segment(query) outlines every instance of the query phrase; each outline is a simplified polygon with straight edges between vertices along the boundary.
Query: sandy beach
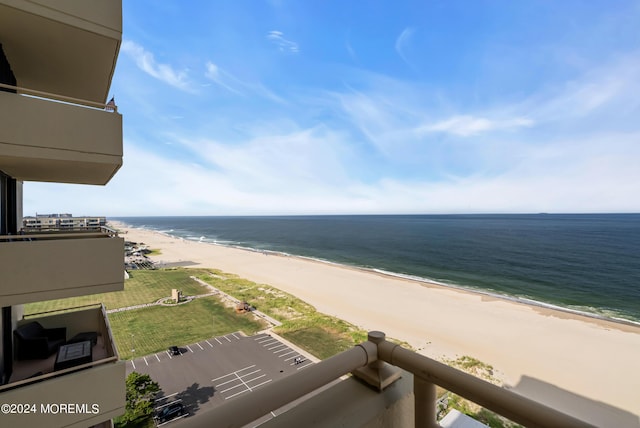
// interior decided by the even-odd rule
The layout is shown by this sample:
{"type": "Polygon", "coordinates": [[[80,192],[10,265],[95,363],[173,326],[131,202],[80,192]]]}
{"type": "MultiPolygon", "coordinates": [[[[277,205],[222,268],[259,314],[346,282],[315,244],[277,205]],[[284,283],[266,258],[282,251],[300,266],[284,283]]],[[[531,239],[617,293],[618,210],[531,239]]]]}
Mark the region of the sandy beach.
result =
{"type": "Polygon", "coordinates": [[[145,230],[127,228],[117,225],[126,240],[146,243],[150,248],[162,250],[155,260],[170,263],[180,262],[184,266],[214,268],[281,289],[315,306],[319,311],[335,316],[367,330],[381,330],[391,337],[406,341],[422,354],[439,359],[468,355],[493,366],[497,375],[508,387],[602,427],[640,427],[640,328],[449,288],[384,275],[373,272],[294,257],[269,254],[185,240],[145,230]]]}

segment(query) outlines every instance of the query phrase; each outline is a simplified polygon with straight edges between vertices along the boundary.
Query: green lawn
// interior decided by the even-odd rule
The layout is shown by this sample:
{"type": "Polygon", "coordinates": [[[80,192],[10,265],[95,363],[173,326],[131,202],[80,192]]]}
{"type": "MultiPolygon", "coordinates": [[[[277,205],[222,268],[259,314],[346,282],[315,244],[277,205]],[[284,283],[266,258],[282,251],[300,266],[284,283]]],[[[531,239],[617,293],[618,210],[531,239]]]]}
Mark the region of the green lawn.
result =
{"type": "Polygon", "coordinates": [[[171,296],[171,290],[175,288],[182,291],[184,296],[205,294],[210,291],[188,277],[204,272],[198,269],[171,269],[167,270],[145,270],[133,271],[130,278],[125,280],[124,291],[105,293],[26,304],[25,309],[25,314],[30,314],[73,307],[102,302],[109,309],[113,309],[155,302],[162,298],[171,296]]]}
{"type": "MultiPolygon", "coordinates": [[[[133,271],[131,278],[127,280],[123,291],[34,303],[25,305],[25,315],[102,302],[108,310],[155,302],[164,297],[170,297],[172,288],[180,289],[185,296],[209,293],[208,289],[195,282],[189,276],[195,276],[240,300],[247,301],[261,311],[283,323],[274,331],[316,356],[323,359],[336,354],[366,340],[366,332],[341,320],[317,312],[314,307],[290,295],[270,286],[256,283],[212,269],[177,269],[133,271]]],[[[121,358],[128,359],[160,351],[171,345],[184,345],[215,336],[223,335],[240,330],[249,335],[266,327],[246,315],[238,315],[232,308],[225,308],[215,297],[199,298],[187,304],[169,307],[157,306],[109,314],[109,319],[121,358]]]]}
{"type": "Polygon", "coordinates": [[[196,342],[211,337],[225,335],[239,330],[248,335],[252,334],[266,327],[248,314],[237,314],[233,308],[224,307],[215,296],[195,299],[189,303],[173,306],[157,306],[109,314],[109,319],[121,359],[128,359],[135,358],[167,349],[171,345],[184,345],[196,342]]]}
{"type": "Polygon", "coordinates": [[[240,300],[246,301],[253,305],[259,310],[282,322],[282,326],[275,328],[274,331],[319,358],[324,359],[334,355],[366,340],[366,332],[342,320],[317,312],[315,308],[307,303],[287,293],[267,285],[259,284],[240,278],[234,275],[211,269],[208,273],[197,275],[200,279],[229,294],[240,300]]]}

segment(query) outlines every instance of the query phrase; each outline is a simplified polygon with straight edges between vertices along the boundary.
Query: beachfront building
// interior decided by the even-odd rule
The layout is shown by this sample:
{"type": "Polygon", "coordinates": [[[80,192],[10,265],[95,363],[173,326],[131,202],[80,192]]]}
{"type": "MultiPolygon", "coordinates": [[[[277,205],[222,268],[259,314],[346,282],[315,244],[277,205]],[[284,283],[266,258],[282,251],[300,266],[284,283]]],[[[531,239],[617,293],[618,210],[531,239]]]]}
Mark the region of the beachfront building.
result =
{"type": "MultiPolygon", "coordinates": [[[[23,235],[23,183],[29,181],[106,185],[122,165],[122,118],[115,108],[106,104],[122,38],[122,6],[120,0],[0,0],[0,308],[0,404],[0,425],[10,427],[110,427],[112,418],[125,413],[125,365],[119,359],[104,307],[100,305],[25,316],[24,304],[52,299],[79,296],[123,289],[123,240],[112,233],[93,231],[68,233],[75,220],[64,215],[35,218],[41,222],[53,221],[59,230],[23,235]]],[[[87,224],[100,224],[98,217],[87,219],[87,224]]]]}
{"type": "Polygon", "coordinates": [[[106,217],[102,216],[88,216],[74,217],[70,214],[36,214],[36,216],[27,216],[23,217],[22,226],[25,232],[51,231],[68,230],[76,230],[99,229],[106,226],[106,217]]]}

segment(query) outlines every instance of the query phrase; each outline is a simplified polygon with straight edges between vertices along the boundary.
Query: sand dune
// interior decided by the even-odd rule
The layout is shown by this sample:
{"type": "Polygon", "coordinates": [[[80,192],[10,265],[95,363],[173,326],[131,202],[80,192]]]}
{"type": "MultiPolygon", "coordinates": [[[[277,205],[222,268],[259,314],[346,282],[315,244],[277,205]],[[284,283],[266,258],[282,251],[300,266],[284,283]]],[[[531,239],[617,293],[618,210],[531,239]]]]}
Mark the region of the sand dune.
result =
{"type": "Polygon", "coordinates": [[[368,330],[383,330],[387,335],[408,342],[422,354],[437,358],[469,355],[491,364],[505,383],[521,393],[552,405],[600,426],[640,428],[640,328],[581,316],[453,289],[383,275],[372,272],[293,257],[275,255],[184,240],[141,229],[127,229],[126,239],[147,244],[162,251],[156,260],[219,269],[258,282],[268,284],[290,293],[313,305],[320,311],[340,318],[368,330]]]}

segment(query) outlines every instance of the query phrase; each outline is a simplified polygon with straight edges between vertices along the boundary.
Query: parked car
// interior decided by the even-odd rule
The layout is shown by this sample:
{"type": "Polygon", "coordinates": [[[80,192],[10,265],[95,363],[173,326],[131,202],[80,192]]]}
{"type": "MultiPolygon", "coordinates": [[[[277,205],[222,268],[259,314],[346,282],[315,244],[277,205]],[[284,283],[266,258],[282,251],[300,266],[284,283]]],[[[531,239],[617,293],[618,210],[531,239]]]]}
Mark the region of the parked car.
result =
{"type": "Polygon", "coordinates": [[[174,402],[160,408],[154,417],[159,424],[169,421],[176,418],[187,414],[186,408],[182,402],[174,402]]]}
{"type": "Polygon", "coordinates": [[[170,346],[169,349],[170,354],[175,356],[176,355],[181,355],[181,353],[178,347],[176,346],[170,346]]]}

